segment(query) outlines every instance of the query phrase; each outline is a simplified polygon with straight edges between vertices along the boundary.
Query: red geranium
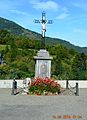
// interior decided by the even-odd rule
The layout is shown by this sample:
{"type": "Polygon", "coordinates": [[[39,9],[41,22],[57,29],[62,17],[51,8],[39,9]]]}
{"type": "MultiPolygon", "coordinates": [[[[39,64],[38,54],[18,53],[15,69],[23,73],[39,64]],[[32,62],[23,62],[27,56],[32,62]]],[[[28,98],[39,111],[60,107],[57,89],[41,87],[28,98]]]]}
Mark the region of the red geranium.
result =
{"type": "Polygon", "coordinates": [[[31,86],[29,88],[29,92],[33,94],[37,94],[38,92],[38,94],[51,93],[60,93],[60,83],[59,85],[57,81],[50,80],[52,79],[45,77],[47,78],[42,78],[36,77],[38,78],[33,78],[31,81],[31,86]]]}

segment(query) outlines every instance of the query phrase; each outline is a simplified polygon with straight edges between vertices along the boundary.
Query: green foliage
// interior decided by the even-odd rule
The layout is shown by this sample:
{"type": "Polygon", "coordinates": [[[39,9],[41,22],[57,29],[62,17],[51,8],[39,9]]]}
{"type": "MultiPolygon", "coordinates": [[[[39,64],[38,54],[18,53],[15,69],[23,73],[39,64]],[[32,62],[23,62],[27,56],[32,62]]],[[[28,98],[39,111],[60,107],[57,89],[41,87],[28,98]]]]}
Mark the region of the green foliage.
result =
{"type": "MultiPolygon", "coordinates": [[[[0,65],[0,79],[15,78],[13,77],[17,78],[34,77],[35,66],[35,62],[33,58],[37,53],[37,52],[41,47],[41,43],[39,38],[38,37],[38,33],[36,38],[31,39],[31,36],[23,36],[23,34],[17,35],[12,34],[13,32],[10,33],[8,30],[2,30],[4,29],[0,30],[0,53],[4,54],[3,55],[4,63],[3,65],[0,65]]],[[[53,42],[56,43],[56,45],[52,43],[51,45],[50,43],[54,40],[50,38],[47,39],[46,37],[46,43],[48,42],[45,47],[53,57],[52,64],[52,77],[58,79],[78,79],[87,79],[87,55],[83,53],[79,53],[74,50],[64,46],[63,45],[59,39],[60,43],[59,45],[57,40],[53,42]]],[[[31,34],[36,35],[36,33],[32,32],[31,33],[31,34]]],[[[17,28],[16,26],[14,32],[18,29],[17,28]]],[[[67,44],[67,42],[63,41],[63,42],[67,44]]],[[[69,47],[69,42],[68,45],[69,47]]],[[[19,34],[18,32],[17,34],[19,34]]],[[[27,32],[26,34],[28,34],[27,32]]],[[[72,46],[71,48],[73,48],[72,46]]],[[[21,30],[21,27],[20,28],[21,30]]],[[[86,48],[85,49],[86,51],[86,48]]]]}
{"type": "Polygon", "coordinates": [[[86,72],[86,59],[87,61],[85,54],[84,53],[80,54],[75,55],[74,59],[73,57],[72,66],[71,64],[72,68],[72,79],[83,80],[83,79],[87,79],[85,76],[86,72]]]}
{"type": "Polygon", "coordinates": [[[69,50],[65,47],[63,47],[63,46],[59,44],[57,45],[52,48],[51,49],[51,54],[53,54],[54,58],[52,62],[52,76],[55,76],[56,74],[57,78],[58,79],[70,79],[69,72],[70,74],[70,68],[72,55],[71,55],[69,50]]]}
{"type": "Polygon", "coordinates": [[[11,59],[11,61],[14,61],[16,58],[18,49],[17,51],[17,47],[14,40],[15,39],[11,40],[10,47],[11,59]]]}
{"type": "Polygon", "coordinates": [[[12,41],[11,40],[15,38],[15,36],[11,34],[8,30],[0,30],[0,44],[5,45],[3,44],[8,44],[12,41]]]}
{"type": "Polygon", "coordinates": [[[4,45],[0,44],[0,53],[3,49],[4,51],[6,47],[6,45],[4,45]]]}

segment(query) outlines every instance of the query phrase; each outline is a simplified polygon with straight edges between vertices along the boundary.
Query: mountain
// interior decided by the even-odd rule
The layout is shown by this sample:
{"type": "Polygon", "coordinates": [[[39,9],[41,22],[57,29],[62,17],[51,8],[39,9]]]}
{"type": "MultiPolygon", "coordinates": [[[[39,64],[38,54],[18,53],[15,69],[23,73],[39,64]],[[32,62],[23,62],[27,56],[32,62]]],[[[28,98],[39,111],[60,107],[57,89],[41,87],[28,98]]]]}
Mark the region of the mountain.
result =
{"type": "MultiPolygon", "coordinates": [[[[13,34],[18,35],[29,37],[29,38],[34,39],[41,40],[41,34],[35,32],[24,28],[14,22],[0,17],[0,29],[3,29],[7,30],[13,34]]],[[[62,45],[67,47],[68,48],[73,49],[80,53],[84,52],[85,53],[87,54],[87,47],[82,47],[76,46],[72,44],[71,43],[61,39],[57,38],[46,37],[46,43],[53,44],[51,45],[58,43],[62,44],[62,45]]]]}
{"type": "Polygon", "coordinates": [[[11,21],[0,17],[0,29],[2,29],[7,30],[13,34],[17,35],[21,35],[31,38],[35,39],[40,38],[41,35],[37,33],[30,30],[24,28],[14,22],[11,21]]]}

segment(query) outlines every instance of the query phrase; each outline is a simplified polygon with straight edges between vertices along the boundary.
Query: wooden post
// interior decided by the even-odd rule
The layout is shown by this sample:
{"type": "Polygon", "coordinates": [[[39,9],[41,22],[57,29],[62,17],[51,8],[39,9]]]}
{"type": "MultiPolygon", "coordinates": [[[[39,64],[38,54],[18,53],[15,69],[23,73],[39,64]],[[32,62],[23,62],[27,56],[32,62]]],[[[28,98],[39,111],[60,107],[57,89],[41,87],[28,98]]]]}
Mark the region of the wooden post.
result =
{"type": "Polygon", "coordinates": [[[79,96],[79,92],[78,83],[76,83],[76,96],[79,96]]]}
{"type": "Polygon", "coordinates": [[[68,80],[66,80],[66,89],[68,89],[68,80]]]}

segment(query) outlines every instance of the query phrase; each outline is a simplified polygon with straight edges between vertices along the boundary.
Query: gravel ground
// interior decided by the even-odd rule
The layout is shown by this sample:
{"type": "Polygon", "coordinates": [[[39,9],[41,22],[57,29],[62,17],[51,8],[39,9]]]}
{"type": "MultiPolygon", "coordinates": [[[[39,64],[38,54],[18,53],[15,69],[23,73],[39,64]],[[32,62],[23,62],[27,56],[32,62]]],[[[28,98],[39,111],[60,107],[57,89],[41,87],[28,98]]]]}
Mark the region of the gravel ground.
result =
{"type": "Polygon", "coordinates": [[[0,89],[0,120],[87,120],[87,89],[80,89],[79,96],[71,95],[67,94],[63,95],[63,94],[56,96],[44,96],[26,95],[19,94],[17,95],[11,95],[11,89],[0,89]]]}

